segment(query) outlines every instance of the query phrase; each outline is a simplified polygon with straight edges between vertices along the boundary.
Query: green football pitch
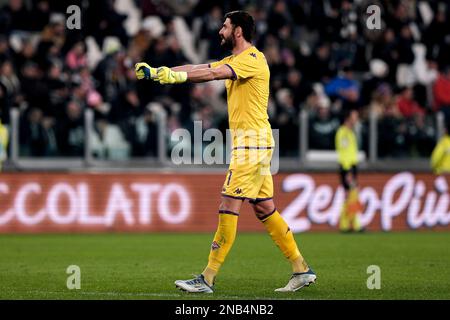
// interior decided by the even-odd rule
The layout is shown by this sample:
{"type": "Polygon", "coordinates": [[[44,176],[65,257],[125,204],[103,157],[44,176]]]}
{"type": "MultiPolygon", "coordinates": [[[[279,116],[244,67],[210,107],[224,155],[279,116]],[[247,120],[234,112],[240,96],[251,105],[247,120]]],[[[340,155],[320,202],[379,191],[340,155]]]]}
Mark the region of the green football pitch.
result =
{"type": "Polygon", "coordinates": [[[317,233],[297,234],[296,239],[303,254],[318,276],[316,284],[294,293],[276,293],[273,289],[285,285],[290,275],[290,266],[272,242],[268,235],[263,233],[240,233],[216,282],[216,292],[211,295],[188,294],[178,291],[173,284],[174,280],[191,278],[193,274],[201,272],[206,262],[213,234],[140,234],[0,235],[0,299],[215,299],[219,300],[228,299],[450,299],[450,232],[409,232],[404,233],[377,233],[357,234],[317,233]],[[68,290],[66,283],[69,276],[66,272],[69,265],[79,265],[81,289],[68,290]],[[367,281],[371,275],[367,270],[372,264],[380,267],[381,289],[368,290],[367,281]]]}

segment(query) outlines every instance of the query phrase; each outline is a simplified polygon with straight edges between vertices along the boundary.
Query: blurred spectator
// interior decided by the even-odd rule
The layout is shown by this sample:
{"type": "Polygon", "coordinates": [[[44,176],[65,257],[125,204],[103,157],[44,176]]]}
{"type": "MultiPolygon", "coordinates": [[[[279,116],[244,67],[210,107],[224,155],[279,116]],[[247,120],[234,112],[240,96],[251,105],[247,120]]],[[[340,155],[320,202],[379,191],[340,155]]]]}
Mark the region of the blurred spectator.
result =
{"type": "Polygon", "coordinates": [[[5,35],[1,35],[0,33],[0,63],[2,63],[6,61],[7,60],[11,60],[12,58],[12,51],[9,47],[8,39],[5,35]]]}
{"type": "Polygon", "coordinates": [[[434,84],[433,88],[434,98],[434,110],[442,110],[447,116],[450,112],[450,65],[445,67],[439,75],[438,78],[434,84]]]}
{"type": "Polygon", "coordinates": [[[366,126],[369,113],[374,112],[379,122],[380,156],[426,156],[433,141],[435,112],[440,111],[450,114],[450,68],[446,68],[450,54],[449,5],[441,1],[429,3],[433,18],[425,19],[422,10],[417,10],[416,1],[378,1],[382,9],[383,31],[366,32],[365,19],[359,18],[367,7],[367,1],[334,0],[330,1],[250,0],[225,2],[187,1],[181,8],[177,0],[143,1],[123,0],[129,6],[141,11],[143,17],[129,16],[116,9],[119,3],[114,0],[83,1],[79,0],[3,0],[0,6],[0,105],[3,123],[8,123],[10,108],[19,108],[21,115],[21,141],[25,153],[42,156],[82,156],[84,151],[84,127],[83,112],[88,108],[94,109],[99,149],[98,156],[105,157],[142,156],[157,155],[158,112],[166,112],[169,132],[180,127],[192,128],[192,119],[202,119],[206,126],[217,126],[223,131],[227,125],[224,89],[220,83],[205,85],[162,86],[152,81],[136,81],[133,70],[134,63],[144,60],[153,66],[196,63],[200,60],[217,60],[227,54],[220,47],[218,32],[223,22],[223,15],[227,10],[248,9],[254,16],[256,24],[255,44],[264,53],[271,72],[271,98],[270,121],[281,133],[281,155],[298,155],[299,117],[300,108],[310,112],[310,146],[330,149],[329,134],[333,131],[335,119],[348,109],[358,107],[361,111],[362,125],[366,126]],[[65,24],[67,5],[78,4],[82,9],[82,30],[67,30],[65,24]],[[173,17],[178,14],[192,30],[180,29],[173,17]],[[127,140],[113,147],[108,141],[111,137],[127,140]],[[391,89],[407,87],[395,100],[391,89]],[[325,87],[324,93],[311,89],[325,87]],[[25,131],[30,134],[30,138],[22,136],[25,131]],[[182,36],[192,33],[192,38],[182,36]],[[437,69],[442,70],[437,79],[437,69]]]}
{"type": "Polygon", "coordinates": [[[75,44],[71,50],[67,53],[66,60],[66,64],[71,70],[80,69],[87,66],[87,60],[84,43],[80,41],[75,44]]]}
{"type": "Polygon", "coordinates": [[[312,114],[310,119],[309,132],[309,146],[311,149],[324,150],[330,150],[334,149],[334,141],[336,132],[340,125],[339,119],[332,114],[330,110],[329,102],[318,96],[314,95],[314,98],[317,99],[316,104],[315,110],[312,114]]]}
{"type": "Polygon", "coordinates": [[[356,107],[359,99],[360,87],[359,83],[353,79],[353,71],[348,67],[344,67],[341,73],[326,84],[325,89],[326,94],[331,98],[336,98],[341,100],[344,104],[343,108],[352,109],[356,107]]]}
{"type": "Polygon", "coordinates": [[[20,89],[20,82],[17,76],[14,72],[13,64],[7,60],[0,65],[0,106],[1,110],[0,114],[3,118],[3,123],[9,124],[9,113],[12,107],[17,106],[21,100],[20,89]]]}
{"type": "Polygon", "coordinates": [[[268,29],[267,31],[275,36],[279,35],[280,30],[291,23],[292,19],[289,12],[284,0],[277,0],[274,4],[268,16],[268,29]]]}
{"type": "Polygon", "coordinates": [[[397,102],[399,111],[405,118],[410,118],[417,114],[419,115],[423,115],[424,113],[424,109],[414,100],[413,91],[411,87],[405,87],[401,92],[397,102]]]}
{"type": "Polygon", "coordinates": [[[23,0],[9,0],[9,2],[2,10],[1,14],[4,18],[5,30],[4,30],[7,34],[13,30],[24,31],[30,29],[30,24],[32,20],[30,15],[24,4],[23,0]]]}
{"type": "MultiPolygon", "coordinates": [[[[271,71],[271,89],[276,90],[280,89],[282,84],[282,80],[283,76],[287,70],[286,66],[282,62],[281,55],[279,50],[275,44],[269,45],[265,48],[264,53],[269,67],[271,71]]],[[[272,38],[268,37],[267,39],[269,40],[272,38]]]]}
{"type": "Polygon", "coordinates": [[[444,10],[445,6],[440,5],[436,11],[433,19],[429,26],[425,29],[423,35],[422,39],[427,48],[427,55],[428,59],[436,61],[440,68],[448,64],[448,58],[450,51],[450,45],[448,41],[448,34],[450,34],[450,26],[448,22],[448,13],[445,11],[449,12],[449,8],[445,9],[444,10]]]}
{"type": "Polygon", "coordinates": [[[414,41],[412,37],[411,29],[410,29],[409,25],[404,25],[401,29],[398,39],[398,45],[397,43],[398,51],[398,61],[400,65],[402,63],[407,64],[411,64],[414,60],[414,54],[412,48],[414,41]]]}
{"type": "Polygon", "coordinates": [[[280,155],[285,156],[293,156],[298,148],[298,115],[299,107],[294,105],[293,94],[287,89],[281,89],[277,92],[276,99],[276,113],[275,118],[272,122],[274,128],[280,129],[280,155]]]}
{"type": "Polygon", "coordinates": [[[43,72],[36,63],[32,62],[28,62],[22,67],[21,78],[21,86],[22,92],[26,100],[30,105],[31,107],[35,107],[47,111],[49,105],[48,86],[46,82],[42,81],[43,77],[43,72]]]}
{"type": "Polygon", "coordinates": [[[60,13],[53,13],[50,17],[49,23],[42,31],[40,35],[40,42],[44,43],[48,47],[52,47],[50,46],[55,45],[60,48],[65,47],[62,49],[66,53],[68,49],[72,47],[75,41],[69,37],[69,35],[66,31],[66,18],[64,14],[60,13]]]}
{"type": "Polygon", "coordinates": [[[149,118],[146,114],[145,110],[142,105],[135,89],[131,87],[123,91],[112,105],[112,109],[109,115],[111,122],[117,124],[122,131],[126,140],[131,144],[131,156],[146,156],[150,154],[154,155],[155,148],[149,149],[147,144],[148,132],[156,133],[156,126],[154,123],[153,118],[149,118]]]}
{"type": "Polygon", "coordinates": [[[167,45],[167,50],[165,53],[166,59],[171,62],[169,63],[172,65],[178,65],[182,64],[187,63],[187,59],[184,55],[181,49],[180,43],[175,35],[169,35],[166,39],[168,46],[167,45]]]}
{"type": "Polygon", "coordinates": [[[82,156],[84,151],[85,134],[84,130],[83,115],[83,109],[79,102],[73,100],[68,103],[66,108],[66,112],[63,119],[61,119],[59,134],[58,135],[61,154],[65,156],[82,156]]]}
{"type": "Polygon", "coordinates": [[[293,95],[294,105],[298,107],[301,104],[306,101],[307,97],[312,93],[312,89],[310,83],[306,81],[298,70],[293,69],[289,71],[284,87],[288,88],[293,95]]]}
{"type": "Polygon", "coordinates": [[[221,41],[218,33],[222,26],[223,22],[223,13],[220,6],[214,6],[203,18],[202,28],[200,34],[200,38],[205,39],[208,45],[208,57],[212,57],[219,58],[224,54],[221,48],[220,43],[221,41]]]}
{"type": "Polygon", "coordinates": [[[330,51],[330,47],[328,43],[322,43],[316,48],[315,52],[306,65],[304,70],[305,76],[313,82],[319,81],[324,82],[331,77],[335,70],[335,67],[331,65],[330,51]]]}
{"type": "Polygon", "coordinates": [[[386,83],[381,83],[375,90],[373,93],[372,98],[368,107],[368,113],[373,112],[377,119],[383,118],[385,111],[389,106],[389,105],[393,99],[393,95],[391,87],[386,83]]]}
{"type": "Polygon", "coordinates": [[[29,112],[26,118],[24,118],[20,126],[20,135],[21,149],[20,154],[26,156],[44,156],[46,149],[46,143],[45,138],[44,129],[41,123],[43,119],[43,115],[42,110],[36,108],[32,108],[29,112]]]}
{"type": "Polygon", "coordinates": [[[22,46],[20,51],[15,53],[14,58],[15,66],[17,70],[21,70],[24,66],[27,63],[32,62],[36,62],[36,55],[35,57],[36,51],[35,46],[32,42],[31,40],[25,40],[22,46]]]}
{"type": "Polygon", "coordinates": [[[363,78],[361,92],[361,97],[360,101],[363,106],[368,106],[373,98],[376,91],[381,85],[386,84],[387,86],[387,80],[386,78],[389,72],[387,64],[383,61],[379,59],[373,59],[369,65],[370,72],[363,78]]]}
{"type": "Polygon", "coordinates": [[[408,137],[408,131],[407,124],[401,116],[396,104],[395,99],[391,99],[384,109],[384,113],[382,119],[379,120],[378,127],[379,136],[378,139],[378,153],[380,157],[399,157],[406,156],[408,153],[407,141],[408,137]]]}
{"type": "Polygon", "coordinates": [[[64,105],[69,96],[70,92],[69,87],[69,83],[68,75],[62,71],[62,64],[56,63],[51,65],[47,75],[46,82],[48,86],[49,103],[48,114],[56,118],[61,118],[64,113],[64,105]]]}
{"type": "Polygon", "coordinates": [[[389,72],[389,81],[392,82],[395,80],[395,76],[397,72],[397,67],[399,63],[399,52],[398,52],[396,36],[393,30],[388,27],[384,32],[382,38],[379,42],[375,43],[373,50],[373,58],[379,59],[383,61],[387,64],[389,72]]]}
{"type": "Polygon", "coordinates": [[[421,113],[417,113],[412,117],[412,121],[409,125],[410,146],[411,150],[411,155],[421,157],[429,157],[431,154],[434,146],[436,142],[436,136],[437,134],[434,123],[430,118],[425,116],[425,114],[421,113]]]}
{"type": "Polygon", "coordinates": [[[33,11],[32,15],[33,17],[32,21],[33,23],[30,29],[34,31],[42,31],[49,22],[50,18],[50,7],[49,0],[35,0],[33,6],[33,11]]]}
{"type": "Polygon", "coordinates": [[[125,15],[118,12],[114,9],[115,0],[99,0],[90,2],[87,12],[86,22],[87,24],[85,28],[91,32],[100,47],[102,47],[105,39],[108,36],[114,36],[118,38],[123,46],[127,47],[128,41],[128,36],[123,24],[127,17],[125,15]]]}

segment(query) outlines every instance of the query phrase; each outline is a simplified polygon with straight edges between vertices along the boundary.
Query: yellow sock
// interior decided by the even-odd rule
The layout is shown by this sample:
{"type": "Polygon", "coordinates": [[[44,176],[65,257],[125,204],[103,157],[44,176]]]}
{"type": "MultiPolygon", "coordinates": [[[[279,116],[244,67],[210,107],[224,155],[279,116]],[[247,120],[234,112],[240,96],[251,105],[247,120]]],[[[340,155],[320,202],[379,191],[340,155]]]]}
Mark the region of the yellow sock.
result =
{"type": "Polygon", "coordinates": [[[238,216],[236,213],[232,213],[228,211],[221,210],[219,216],[219,221],[218,228],[215,235],[211,248],[208,261],[208,265],[203,274],[206,278],[207,282],[212,284],[214,281],[215,274],[217,274],[219,270],[231,248],[234,242],[237,228],[238,216]]]}
{"type": "Polygon", "coordinates": [[[359,216],[358,215],[354,215],[353,219],[352,217],[352,222],[353,230],[356,231],[360,231],[361,229],[361,224],[359,218],[359,216]]]}
{"type": "Polygon", "coordinates": [[[213,285],[214,284],[214,280],[217,274],[217,271],[212,269],[208,267],[206,267],[202,273],[202,274],[204,277],[204,278],[209,285],[213,285]]]}
{"type": "Polygon", "coordinates": [[[340,231],[349,231],[350,227],[350,223],[347,212],[347,204],[348,200],[346,199],[341,209],[339,224],[340,231]]]}
{"type": "Polygon", "coordinates": [[[308,264],[306,262],[301,254],[300,255],[297,259],[291,261],[292,268],[294,273],[300,273],[307,272],[309,268],[308,264]]]}
{"type": "Polygon", "coordinates": [[[292,262],[297,261],[302,261],[303,259],[300,253],[296,243],[292,232],[286,223],[277,210],[268,217],[262,220],[263,223],[273,240],[280,249],[285,257],[292,262]],[[300,258],[302,260],[297,260],[300,258]]]}
{"type": "Polygon", "coordinates": [[[359,193],[357,188],[350,189],[350,191],[346,200],[346,216],[345,227],[347,230],[351,228],[355,231],[359,231],[361,229],[361,225],[359,219],[359,215],[363,209],[361,204],[359,201],[359,193]]]}

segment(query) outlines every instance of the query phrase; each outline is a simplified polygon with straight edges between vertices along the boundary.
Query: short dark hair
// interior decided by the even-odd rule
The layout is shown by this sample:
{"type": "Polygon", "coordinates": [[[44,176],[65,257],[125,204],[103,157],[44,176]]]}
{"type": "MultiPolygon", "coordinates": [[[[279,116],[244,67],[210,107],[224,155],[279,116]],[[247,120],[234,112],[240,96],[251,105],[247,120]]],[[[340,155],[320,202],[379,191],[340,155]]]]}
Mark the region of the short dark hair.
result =
{"type": "Polygon", "coordinates": [[[340,114],[340,120],[341,124],[344,124],[350,117],[352,113],[352,112],[357,111],[355,112],[359,111],[355,108],[351,107],[346,107],[345,109],[344,107],[340,114]]]}
{"type": "Polygon", "coordinates": [[[251,42],[254,34],[255,29],[255,25],[253,17],[247,12],[246,11],[242,11],[238,10],[240,11],[234,11],[226,13],[224,18],[226,19],[229,18],[231,23],[234,27],[241,27],[242,29],[243,36],[246,41],[251,42]]]}

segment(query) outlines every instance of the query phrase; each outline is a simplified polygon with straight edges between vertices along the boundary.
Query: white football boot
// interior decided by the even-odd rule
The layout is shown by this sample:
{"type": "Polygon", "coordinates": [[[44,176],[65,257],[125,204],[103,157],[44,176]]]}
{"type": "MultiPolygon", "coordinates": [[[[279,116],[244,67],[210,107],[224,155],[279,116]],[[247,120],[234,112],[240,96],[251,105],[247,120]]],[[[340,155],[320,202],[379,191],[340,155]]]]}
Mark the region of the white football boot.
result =
{"type": "Polygon", "coordinates": [[[310,267],[307,272],[301,273],[293,273],[289,281],[285,287],[281,288],[275,289],[276,292],[294,292],[306,286],[308,286],[316,281],[316,275],[310,267]]]}
{"type": "Polygon", "coordinates": [[[191,293],[213,293],[214,291],[214,286],[209,286],[206,282],[203,275],[201,273],[200,275],[193,279],[187,280],[176,280],[175,283],[176,287],[183,291],[185,291],[191,293]]]}

